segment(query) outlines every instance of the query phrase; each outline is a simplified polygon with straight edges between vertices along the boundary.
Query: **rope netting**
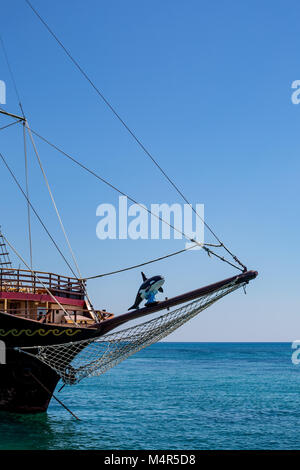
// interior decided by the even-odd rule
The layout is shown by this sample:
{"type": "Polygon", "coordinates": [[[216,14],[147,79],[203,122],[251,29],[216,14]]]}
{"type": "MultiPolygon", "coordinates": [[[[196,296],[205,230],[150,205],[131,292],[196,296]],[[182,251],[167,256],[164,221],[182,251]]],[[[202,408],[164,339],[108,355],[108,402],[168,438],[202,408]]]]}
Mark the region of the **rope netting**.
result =
{"type": "Polygon", "coordinates": [[[65,383],[71,385],[79,382],[86,377],[99,376],[140,350],[161,340],[208,307],[226,295],[245,285],[246,283],[235,284],[231,282],[218,290],[197,299],[174,310],[143,323],[112,333],[108,333],[96,338],[57,345],[28,347],[19,348],[19,350],[38,359],[56,371],[65,383]]]}

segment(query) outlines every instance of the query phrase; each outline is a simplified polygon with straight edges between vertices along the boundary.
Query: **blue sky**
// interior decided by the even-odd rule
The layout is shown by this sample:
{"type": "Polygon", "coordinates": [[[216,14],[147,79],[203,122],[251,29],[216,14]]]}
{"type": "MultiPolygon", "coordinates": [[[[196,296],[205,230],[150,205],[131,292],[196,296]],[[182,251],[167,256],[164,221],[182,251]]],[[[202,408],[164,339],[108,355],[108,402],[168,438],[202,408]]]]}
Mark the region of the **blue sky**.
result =
{"type": "MultiPolygon", "coordinates": [[[[299,3],[292,1],[252,2],[155,1],[51,1],[33,0],[33,4],[121,115],[193,204],[204,203],[206,220],[248,267],[259,271],[259,278],[249,286],[247,297],[241,291],[227,297],[173,334],[169,339],[175,341],[291,341],[297,339],[300,326],[299,295],[299,208],[299,148],[300,106],[291,103],[291,83],[299,78],[299,3]]],[[[142,203],[183,202],[78,72],[23,0],[2,1],[1,30],[27,117],[32,127],[142,203]]],[[[130,265],[183,248],[185,242],[178,240],[100,241],[96,236],[96,207],[102,203],[118,204],[117,194],[73,165],[41,142],[36,141],[73,247],[84,275],[91,275],[130,265]]],[[[150,276],[161,272],[166,278],[165,293],[170,296],[231,276],[236,271],[200,252],[182,254],[144,269],[150,276]]],[[[1,170],[1,224],[7,236],[28,260],[25,203],[2,165],[1,170]]],[[[89,283],[94,305],[120,314],[132,304],[141,279],[139,270],[89,283]]],[[[60,244],[66,248],[32,151],[30,151],[30,192],[32,200],[60,244]]],[[[64,273],[67,269],[36,222],[33,222],[34,268],[64,273]]],[[[24,163],[21,129],[11,128],[0,132],[1,150],[24,183],[24,163]]],[[[0,79],[7,83],[7,111],[18,112],[18,104],[2,53],[0,57],[0,79]]],[[[8,122],[1,118],[0,127],[8,122]]]]}

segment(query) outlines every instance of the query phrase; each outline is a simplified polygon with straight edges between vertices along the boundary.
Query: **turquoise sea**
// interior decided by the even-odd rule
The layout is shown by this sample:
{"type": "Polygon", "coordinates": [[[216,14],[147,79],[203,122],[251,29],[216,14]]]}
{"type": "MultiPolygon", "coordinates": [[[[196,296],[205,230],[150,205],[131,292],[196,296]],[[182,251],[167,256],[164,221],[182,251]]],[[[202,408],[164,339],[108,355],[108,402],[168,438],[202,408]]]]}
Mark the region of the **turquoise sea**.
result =
{"type": "Polygon", "coordinates": [[[87,379],[77,386],[66,387],[56,395],[82,419],[78,422],[53,400],[47,414],[21,416],[0,412],[0,449],[156,449],[300,449],[300,436],[298,431],[300,416],[300,367],[291,363],[291,343],[159,343],[140,352],[100,377],[87,379]]]}

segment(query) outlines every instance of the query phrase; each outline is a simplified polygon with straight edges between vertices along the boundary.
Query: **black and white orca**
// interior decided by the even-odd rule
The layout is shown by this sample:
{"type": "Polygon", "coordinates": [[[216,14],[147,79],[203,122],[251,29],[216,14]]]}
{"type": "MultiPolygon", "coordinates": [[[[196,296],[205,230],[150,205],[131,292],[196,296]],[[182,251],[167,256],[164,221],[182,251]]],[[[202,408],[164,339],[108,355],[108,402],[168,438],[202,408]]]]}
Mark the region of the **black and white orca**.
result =
{"type": "Polygon", "coordinates": [[[135,302],[128,310],[134,309],[138,309],[140,304],[144,299],[148,300],[147,305],[155,303],[154,299],[157,292],[163,292],[162,286],[166,280],[162,277],[164,276],[159,275],[152,277],[148,279],[142,271],[143,282],[139,289],[136,297],[135,302]]]}

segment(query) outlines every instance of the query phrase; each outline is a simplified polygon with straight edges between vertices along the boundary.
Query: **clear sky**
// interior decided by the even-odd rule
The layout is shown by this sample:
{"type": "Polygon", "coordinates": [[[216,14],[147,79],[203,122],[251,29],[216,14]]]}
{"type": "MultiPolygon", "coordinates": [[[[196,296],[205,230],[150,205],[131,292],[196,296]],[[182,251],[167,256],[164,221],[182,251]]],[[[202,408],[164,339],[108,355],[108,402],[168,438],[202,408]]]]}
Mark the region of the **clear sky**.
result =
{"type": "MultiPolygon", "coordinates": [[[[299,273],[299,151],[300,105],[291,103],[292,82],[300,78],[299,1],[198,1],[118,0],[54,1],[31,0],[34,5],[90,76],[193,204],[204,203],[206,220],[249,268],[259,270],[259,277],[249,286],[247,296],[238,291],[207,310],[168,338],[174,341],[291,341],[300,338],[299,273]]],[[[27,117],[32,127],[142,203],[174,203],[182,201],[75,68],[23,0],[4,0],[1,4],[1,30],[27,117]]],[[[38,148],[83,274],[88,276],[130,265],[183,248],[184,240],[99,240],[96,236],[96,207],[102,203],[118,204],[117,194],[37,140],[38,148]]],[[[166,277],[165,292],[169,297],[233,275],[236,271],[197,250],[144,268],[147,275],[162,274],[166,277]]],[[[4,232],[22,254],[29,260],[26,227],[26,205],[3,165],[1,170],[1,223],[4,232]]],[[[95,306],[122,314],[133,302],[141,278],[138,270],[89,283],[90,293],[95,306]]],[[[30,149],[30,192],[33,203],[67,254],[57,221],[33,154],[30,149]]],[[[43,270],[69,273],[38,224],[33,222],[34,268],[43,270]]],[[[24,163],[21,128],[14,127],[0,132],[0,148],[24,184],[24,163]]],[[[7,84],[7,102],[4,109],[18,113],[18,104],[2,52],[0,58],[0,78],[7,84]]],[[[9,121],[1,118],[0,127],[9,121]]],[[[206,241],[213,241],[207,233],[206,241]]]]}

